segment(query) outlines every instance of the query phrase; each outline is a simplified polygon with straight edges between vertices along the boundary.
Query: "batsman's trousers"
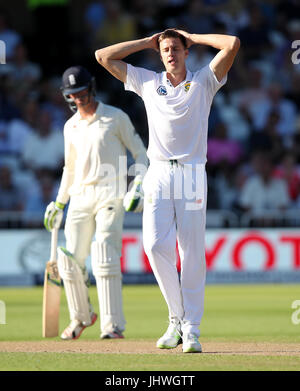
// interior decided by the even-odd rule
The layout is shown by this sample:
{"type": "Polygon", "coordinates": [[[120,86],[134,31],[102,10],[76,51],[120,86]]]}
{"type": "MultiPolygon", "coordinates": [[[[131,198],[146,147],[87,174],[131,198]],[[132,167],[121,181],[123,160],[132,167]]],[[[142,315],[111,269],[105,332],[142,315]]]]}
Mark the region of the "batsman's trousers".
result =
{"type": "Polygon", "coordinates": [[[122,199],[113,198],[114,190],[107,187],[103,187],[91,185],[83,188],[80,194],[71,195],[65,227],[66,248],[72,253],[76,260],[80,263],[82,267],[85,266],[85,260],[90,253],[92,240],[94,235],[97,242],[101,242],[105,241],[115,248],[121,257],[122,239],[122,234],[124,213],[124,209],[122,203],[122,199]]]}
{"type": "Polygon", "coordinates": [[[199,336],[200,332],[199,328],[204,308],[204,296],[206,272],[205,253],[205,230],[206,214],[207,182],[204,164],[193,166],[180,164],[176,161],[151,161],[143,183],[144,197],[143,228],[143,244],[151,266],[169,310],[169,318],[178,318],[182,323],[182,332],[191,332],[199,336]],[[181,263],[181,272],[179,277],[176,266],[176,238],[178,243],[178,247],[181,263]]]}

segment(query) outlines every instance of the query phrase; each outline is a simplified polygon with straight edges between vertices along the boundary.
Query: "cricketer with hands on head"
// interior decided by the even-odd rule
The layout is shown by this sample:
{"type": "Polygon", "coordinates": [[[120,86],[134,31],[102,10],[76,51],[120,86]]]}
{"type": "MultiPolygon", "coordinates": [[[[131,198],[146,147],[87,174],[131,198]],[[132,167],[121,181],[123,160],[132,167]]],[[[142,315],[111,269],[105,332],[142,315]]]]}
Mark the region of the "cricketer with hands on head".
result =
{"type": "Polygon", "coordinates": [[[183,353],[201,352],[202,348],[198,339],[200,335],[200,324],[203,313],[205,279],[206,275],[205,254],[205,224],[207,187],[205,170],[207,143],[207,128],[210,109],[214,95],[224,84],[240,45],[239,39],[234,36],[215,34],[192,34],[176,29],[170,29],[142,39],[119,43],[95,51],[96,60],[114,76],[124,83],[125,89],[135,92],[143,99],[148,117],[149,137],[149,144],[147,152],[150,164],[143,182],[144,198],[143,223],[143,244],[151,266],[168,307],[169,315],[169,325],[167,331],[157,342],[157,348],[167,349],[174,348],[182,342],[183,353]],[[126,63],[122,60],[129,55],[145,49],[153,49],[158,52],[165,68],[164,72],[158,73],[126,63]],[[186,68],[185,61],[188,55],[188,48],[194,44],[207,45],[219,50],[208,65],[193,73],[186,68]],[[176,238],[181,261],[181,275],[179,279],[176,267],[176,238]],[[190,186],[197,186],[194,200],[185,190],[190,186]],[[180,198],[176,193],[181,192],[180,198]]]}
{"type": "MultiPolygon", "coordinates": [[[[60,228],[65,206],[70,200],[65,225],[66,248],[59,247],[57,262],[59,273],[63,280],[71,322],[61,335],[62,340],[78,339],[85,328],[94,324],[97,318],[90,301],[88,289],[89,283],[85,262],[87,256],[91,254],[92,270],[96,280],[100,314],[101,338],[122,338],[125,327],[122,298],[122,280],[120,264],[124,210],[123,199],[127,189],[127,165],[121,166],[120,158],[126,158],[126,148],[131,152],[137,167],[147,167],[148,161],[145,148],[126,113],[115,107],[105,104],[96,98],[95,78],[83,66],[75,66],[67,69],[62,76],[62,92],[71,109],[76,113],[64,124],[65,164],[56,200],[48,205],[44,218],[45,227],[50,231],[54,228],[60,228]]],[[[141,200],[134,192],[141,182],[143,175],[142,169],[136,176],[131,191],[126,194],[127,200],[125,210],[136,211],[140,210],[141,200]]]]}

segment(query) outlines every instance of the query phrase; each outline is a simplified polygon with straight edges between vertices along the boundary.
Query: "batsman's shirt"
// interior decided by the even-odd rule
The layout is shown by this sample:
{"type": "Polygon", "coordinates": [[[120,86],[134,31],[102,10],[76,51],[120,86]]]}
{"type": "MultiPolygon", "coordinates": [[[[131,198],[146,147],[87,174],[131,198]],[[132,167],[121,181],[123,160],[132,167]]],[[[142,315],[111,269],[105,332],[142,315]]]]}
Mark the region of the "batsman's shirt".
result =
{"type": "Polygon", "coordinates": [[[206,164],[208,120],[212,101],[218,89],[226,83],[227,75],[219,83],[209,64],[193,74],[187,69],[186,79],[174,88],[167,78],[166,72],[158,73],[138,67],[127,64],[127,78],[124,89],[137,93],[144,101],[147,114],[149,131],[149,143],[147,154],[150,161],[177,159],[180,163],[189,164],[206,164]]]}
{"type": "MultiPolygon", "coordinates": [[[[119,157],[126,157],[126,148],[130,151],[136,163],[147,166],[148,163],[145,148],[139,136],[135,131],[133,126],[127,114],[118,108],[98,102],[98,106],[92,119],[89,121],[82,119],[78,110],[67,122],[64,127],[65,159],[65,164],[61,182],[56,201],[66,204],[70,196],[81,192],[83,187],[89,185],[112,186],[117,185],[126,192],[127,170],[126,159],[120,162],[119,157]],[[123,162],[123,167],[119,164],[123,162]]],[[[125,194],[118,194],[122,196],[125,194]]]]}

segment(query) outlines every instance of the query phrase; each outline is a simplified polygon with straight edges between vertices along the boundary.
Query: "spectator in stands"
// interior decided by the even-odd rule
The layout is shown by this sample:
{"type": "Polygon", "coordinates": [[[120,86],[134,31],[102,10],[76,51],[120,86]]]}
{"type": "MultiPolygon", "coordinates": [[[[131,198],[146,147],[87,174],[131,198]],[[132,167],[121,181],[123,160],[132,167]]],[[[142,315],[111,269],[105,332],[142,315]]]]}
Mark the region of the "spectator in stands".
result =
{"type": "MultiPolygon", "coordinates": [[[[232,102],[232,97],[230,93],[225,93],[224,90],[222,94],[221,91],[215,98],[213,107],[216,106],[220,120],[227,126],[228,139],[237,141],[246,151],[247,147],[247,143],[251,129],[251,124],[250,124],[247,116],[245,117],[242,109],[232,102]]],[[[211,117],[213,113],[211,110],[209,121],[211,121],[211,117]]]]}
{"type": "Polygon", "coordinates": [[[40,109],[38,116],[37,123],[33,133],[28,138],[22,154],[22,160],[24,168],[32,170],[47,169],[53,171],[54,175],[60,176],[63,165],[64,153],[64,145],[63,134],[52,129],[51,126],[52,119],[50,113],[44,109],[40,109]]]}
{"type": "Polygon", "coordinates": [[[4,121],[0,120],[0,153],[3,154],[10,154],[11,152],[12,147],[10,141],[8,131],[8,126],[6,121],[4,121]]]}
{"type": "Polygon", "coordinates": [[[268,96],[266,100],[262,102],[254,102],[248,105],[249,114],[250,114],[254,128],[259,131],[264,128],[272,111],[278,111],[279,119],[276,130],[282,137],[285,147],[290,147],[292,139],[296,129],[296,125],[297,111],[295,103],[285,97],[281,87],[278,83],[274,83],[268,87],[268,96]]]}
{"type": "MultiPolygon", "coordinates": [[[[20,116],[20,112],[18,108],[13,99],[14,91],[11,87],[10,84],[10,78],[9,73],[5,74],[7,73],[1,74],[0,72],[0,120],[3,121],[9,121],[20,116]]],[[[5,65],[0,65],[0,70],[1,72],[1,67],[5,65]]]]}
{"type": "Polygon", "coordinates": [[[218,196],[218,208],[225,210],[235,210],[238,206],[239,190],[240,192],[239,183],[239,178],[237,170],[237,166],[233,166],[225,162],[224,162],[218,171],[214,180],[214,184],[217,196],[218,196]]]}
{"type": "MultiPolygon", "coordinates": [[[[186,13],[189,6],[189,4],[195,1],[191,0],[187,1],[188,0],[165,0],[161,1],[158,1],[157,4],[159,8],[159,12],[160,22],[162,28],[165,29],[170,27],[170,25],[176,25],[178,18],[186,13]]],[[[199,18],[199,24],[201,23],[199,18]]],[[[201,1],[197,3],[202,3],[201,1]]]]}
{"type": "Polygon", "coordinates": [[[3,111],[8,117],[4,115],[1,119],[1,92],[0,93],[0,149],[1,157],[13,157],[18,158],[19,154],[23,147],[25,140],[30,132],[30,128],[28,124],[23,122],[19,117],[21,110],[16,111],[15,106],[12,106],[10,102],[6,100],[6,96],[4,94],[3,111]]]}
{"type": "MultiPolygon", "coordinates": [[[[213,29],[214,25],[213,15],[208,9],[205,5],[203,1],[195,0],[190,0],[186,5],[185,12],[180,15],[179,20],[179,24],[182,24],[187,31],[192,31],[199,34],[205,34],[210,33],[213,29]]],[[[170,11],[166,8],[166,14],[170,11]]],[[[167,26],[164,27],[167,28],[167,26]]]]}
{"type": "Polygon", "coordinates": [[[247,144],[248,146],[248,152],[251,154],[255,149],[260,150],[267,151],[272,158],[275,162],[279,160],[284,152],[284,146],[283,142],[282,137],[278,132],[278,126],[280,119],[280,113],[276,110],[274,110],[269,113],[267,121],[264,127],[259,131],[254,130],[250,133],[247,144]]]}
{"type": "Polygon", "coordinates": [[[106,16],[104,21],[97,30],[95,34],[94,41],[94,49],[95,49],[104,45],[108,45],[123,41],[133,40],[136,36],[137,27],[135,18],[133,17],[122,8],[122,4],[120,0],[116,0],[114,1],[109,1],[105,3],[105,14],[106,16]]]}
{"type": "Polygon", "coordinates": [[[19,89],[21,84],[25,84],[27,87],[31,87],[40,80],[42,75],[42,71],[40,65],[36,63],[31,62],[28,57],[28,52],[27,47],[21,42],[16,45],[13,57],[12,58],[12,62],[11,66],[12,66],[11,76],[14,82],[18,84],[19,89]]]}
{"type": "Polygon", "coordinates": [[[84,15],[84,20],[86,25],[87,31],[90,35],[94,35],[97,30],[104,20],[106,15],[106,11],[102,1],[92,1],[92,2],[88,4],[85,10],[84,15]]]}
{"type": "Polygon", "coordinates": [[[22,102],[21,111],[21,117],[13,119],[7,123],[7,129],[8,137],[10,145],[10,152],[14,155],[16,159],[19,159],[23,151],[28,138],[34,131],[34,128],[36,124],[37,115],[38,109],[38,105],[37,101],[33,97],[27,96],[25,101],[22,102]]]}
{"type": "Polygon", "coordinates": [[[232,97],[233,104],[236,104],[241,110],[244,116],[256,131],[261,131],[267,126],[269,126],[269,120],[276,110],[280,119],[276,124],[276,131],[284,138],[283,141],[285,146],[290,147],[291,140],[296,128],[296,115],[297,115],[295,103],[285,97],[281,85],[278,83],[273,83],[266,88],[263,84],[263,72],[256,66],[250,65],[248,70],[249,76],[249,86],[243,90],[233,92],[232,97]]]}
{"type": "Polygon", "coordinates": [[[15,49],[17,45],[21,42],[22,39],[20,34],[16,31],[11,28],[10,23],[9,16],[7,12],[1,9],[0,12],[0,40],[5,42],[6,50],[6,63],[8,63],[13,57],[15,53],[15,49]]]}
{"type": "Polygon", "coordinates": [[[267,98],[267,92],[263,83],[263,75],[261,70],[257,67],[250,63],[243,64],[247,68],[243,70],[246,73],[247,77],[245,81],[246,84],[243,83],[239,88],[239,90],[232,92],[232,97],[233,103],[243,110],[246,114],[247,117],[249,114],[247,110],[255,103],[259,103],[264,102],[267,98]]]}
{"type": "Polygon", "coordinates": [[[137,32],[138,36],[144,36],[151,35],[155,31],[161,31],[160,18],[160,8],[161,0],[145,0],[142,2],[139,0],[132,0],[132,3],[134,11],[134,16],[136,20],[137,24],[137,32]]]}
{"type": "Polygon", "coordinates": [[[246,181],[241,192],[239,202],[240,207],[246,212],[251,212],[252,215],[256,224],[264,226],[273,223],[275,223],[268,213],[271,211],[280,214],[281,211],[291,206],[287,185],[282,179],[274,178],[273,173],[274,166],[270,157],[265,153],[260,155],[258,163],[256,167],[257,172],[246,181]]]}
{"type": "Polygon", "coordinates": [[[93,47],[93,40],[95,35],[97,31],[105,20],[106,12],[103,1],[93,1],[87,5],[84,14],[84,25],[85,29],[84,38],[83,38],[85,42],[87,47],[92,51],[93,47]]]}
{"type": "Polygon", "coordinates": [[[245,179],[243,179],[242,183],[243,181],[241,188],[242,188],[247,180],[252,176],[256,175],[259,170],[259,167],[263,158],[264,154],[269,152],[266,150],[261,148],[257,148],[253,150],[252,150],[247,159],[240,164],[238,169],[240,173],[240,177],[245,179]]]}
{"type": "Polygon", "coordinates": [[[50,79],[45,79],[40,85],[41,98],[42,102],[41,107],[49,112],[51,115],[52,120],[51,125],[52,129],[57,131],[62,132],[64,125],[66,121],[70,116],[70,111],[68,106],[62,94],[60,89],[61,85],[61,78],[54,77],[50,79]]]}
{"type": "Polygon", "coordinates": [[[12,178],[12,174],[10,168],[6,166],[1,166],[0,169],[0,211],[10,212],[13,211],[21,211],[23,208],[24,197],[21,191],[14,183],[12,178]]]}
{"type": "Polygon", "coordinates": [[[206,65],[210,63],[214,56],[207,48],[205,45],[198,45],[194,48],[192,47],[190,51],[189,55],[186,61],[187,68],[192,72],[196,72],[195,71],[200,69],[206,65]]]}
{"type": "Polygon", "coordinates": [[[300,171],[296,164],[295,160],[295,156],[293,155],[291,151],[286,151],[282,158],[280,163],[276,168],[274,172],[274,177],[283,179],[286,183],[288,187],[289,195],[292,202],[296,202],[300,194],[300,171]]]}
{"type": "Polygon", "coordinates": [[[269,29],[261,9],[259,3],[254,2],[250,2],[247,8],[250,20],[249,21],[249,25],[238,30],[238,35],[241,41],[241,45],[244,49],[244,52],[247,60],[252,60],[257,58],[261,52],[263,52],[268,45],[270,45],[269,34],[269,29]]]}
{"type": "Polygon", "coordinates": [[[143,56],[139,56],[137,59],[138,66],[148,68],[156,72],[161,72],[163,69],[163,64],[160,59],[156,52],[152,50],[153,51],[149,50],[144,52],[143,56]]]}
{"type": "Polygon", "coordinates": [[[216,19],[225,24],[227,33],[231,35],[238,35],[238,31],[248,26],[249,22],[249,16],[247,11],[244,5],[244,3],[239,0],[230,0],[225,8],[216,13],[216,19]]]}
{"type": "Polygon", "coordinates": [[[214,171],[220,168],[224,162],[230,166],[234,166],[238,164],[241,160],[243,155],[243,151],[239,143],[234,140],[228,139],[227,130],[226,126],[223,122],[219,122],[215,127],[213,135],[209,137],[207,147],[207,156],[208,164],[210,168],[210,172],[214,171]]]}
{"type": "Polygon", "coordinates": [[[32,228],[39,228],[43,226],[43,222],[45,209],[50,202],[56,194],[57,190],[57,185],[52,175],[46,172],[41,172],[39,176],[37,176],[39,186],[36,192],[30,194],[27,199],[24,208],[24,220],[26,223],[26,225],[32,228]]]}

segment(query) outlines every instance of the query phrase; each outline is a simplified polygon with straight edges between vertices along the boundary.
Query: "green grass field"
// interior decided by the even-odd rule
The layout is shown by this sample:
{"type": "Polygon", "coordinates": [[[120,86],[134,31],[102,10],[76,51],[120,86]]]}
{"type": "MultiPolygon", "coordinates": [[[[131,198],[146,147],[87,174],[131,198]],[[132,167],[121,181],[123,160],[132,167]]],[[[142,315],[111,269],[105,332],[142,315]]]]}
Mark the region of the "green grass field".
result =
{"type": "MultiPolygon", "coordinates": [[[[28,353],[23,351],[13,352],[2,352],[0,346],[0,371],[36,371],[43,370],[65,371],[69,370],[80,371],[159,371],[287,371],[300,371],[300,324],[293,324],[291,318],[294,311],[291,307],[293,301],[300,300],[300,285],[263,285],[210,285],[206,287],[205,309],[202,323],[200,340],[203,346],[204,354],[174,354],[174,352],[136,354],[118,353],[54,353],[28,353]],[[227,353],[222,350],[205,353],[205,346],[213,346],[214,342],[217,346],[238,346],[238,344],[256,343],[257,350],[261,352],[266,343],[281,346],[285,344],[294,350],[294,355],[288,353],[283,355],[272,352],[265,354],[248,354],[242,351],[235,352],[233,347],[227,353]]],[[[155,341],[165,331],[167,324],[167,309],[157,285],[144,285],[142,286],[124,286],[123,290],[125,315],[127,320],[126,341],[151,342],[155,348],[155,341]]],[[[42,287],[33,288],[0,288],[0,300],[4,301],[6,306],[6,325],[0,324],[0,343],[7,341],[45,341],[41,336],[42,322],[41,318],[42,298],[42,287]]],[[[85,330],[79,341],[99,341],[99,320],[96,325],[85,330]]],[[[64,293],[62,295],[60,323],[61,329],[68,324],[68,313],[64,293]]],[[[92,287],[90,293],[92,302],[98,311],[96,288],[92,287]]],[[[49,340],[60,342],[59,337],[49,340]]],[[[71,341],[75,345],[78,341],[71,341]]]]}

